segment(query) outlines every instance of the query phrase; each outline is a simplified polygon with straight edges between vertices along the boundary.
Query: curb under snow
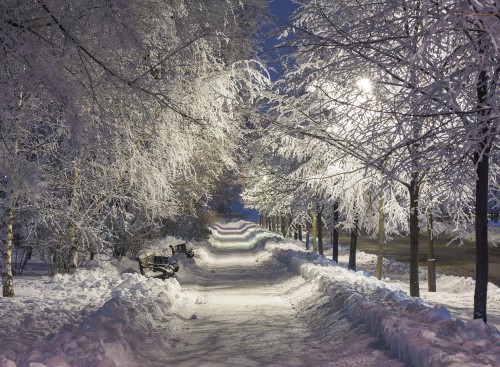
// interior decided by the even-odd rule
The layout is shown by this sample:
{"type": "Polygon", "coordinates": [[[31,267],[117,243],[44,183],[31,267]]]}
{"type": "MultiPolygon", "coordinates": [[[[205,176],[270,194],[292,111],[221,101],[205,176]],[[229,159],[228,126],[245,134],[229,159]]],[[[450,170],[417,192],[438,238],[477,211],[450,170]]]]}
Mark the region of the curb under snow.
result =
{"type": "Polygon", "coordinates": [[[284,249],[283,243],[266,245],[266,249],[272,251],[274,257],[294,272],[301,275],[307,280],[317,282],[320,290],[331,298],[332,304],[347,313],[352,322],[365,324],[370,333],[382,339],[395,355],[401,360],[417,367],[460,366],[493,366],[500,365],[500,333],[493,327],[486,324],[481,320],[472,320],[466,323],[459,319],[452,320],[449,310],[442,306],[430,306],[423,303],[422,299],[409,297],[407,293],[373,277],[368,277],[361,272],[354,272],[341,267],[317,253],[303,253],[296,247],[284,249]]]}

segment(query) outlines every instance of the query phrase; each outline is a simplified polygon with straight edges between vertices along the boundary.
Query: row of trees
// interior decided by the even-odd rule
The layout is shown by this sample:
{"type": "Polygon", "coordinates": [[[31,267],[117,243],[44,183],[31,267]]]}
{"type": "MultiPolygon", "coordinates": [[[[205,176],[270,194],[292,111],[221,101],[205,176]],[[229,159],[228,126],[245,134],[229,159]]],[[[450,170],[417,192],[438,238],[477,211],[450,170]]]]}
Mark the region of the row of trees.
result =
{"type": "Polygon", "coordinates": [[[18,245],[28,258],[34,250],[54,265],[54,271],[76,271],[83,256],[104,249],[111,249],[117,257],[138,250],[138,246],[156,236],[189,225],[191,236],[203,218],[202,212],[217,187],[221,173],[235,169],[235,154],[248,113],[247,107],[258,95],[268,79],[260,63],[248,59],[255,47],[255,34],[263,27],[255,13],[266,11],[266,0],[235,1],[175,0],[171,1],[71,0],[5,0],[0,6],[0,225],[3,261],[3,296],[14,296],[12,265],[13,246],[18,245]]]}
{"type": "Polygon", "coordinates": [[[474,317],[486,320],[486,304],[488,273],[487,215],[489,187],[497,183],[498,168],[495,153],[499,111],[498,82],[500,72],[499,43],[500,8],[495,1],[453,0],[385,0],[380,2],[343,0],[332,2],[324,0],[303,0],[294,14],[292,22],[283,34],[282,46],[292,50],[282,61],[286,71],[269,96],[269,112],[262,121],[262,134],[256,142],[258,152],[248,164],[248,187],[244,194],[246,201],[266,214],[293,210],[298,220],[309,217],[308,210],[323,212],[325,221],[355,232],[361,228],[372,234],[408,234],[410,241],[410,295],[419,297],[418,254],[420,227],[436,220],[450,223],[461,233],[473,217],[475,221],[477,263],[474,317]]]}

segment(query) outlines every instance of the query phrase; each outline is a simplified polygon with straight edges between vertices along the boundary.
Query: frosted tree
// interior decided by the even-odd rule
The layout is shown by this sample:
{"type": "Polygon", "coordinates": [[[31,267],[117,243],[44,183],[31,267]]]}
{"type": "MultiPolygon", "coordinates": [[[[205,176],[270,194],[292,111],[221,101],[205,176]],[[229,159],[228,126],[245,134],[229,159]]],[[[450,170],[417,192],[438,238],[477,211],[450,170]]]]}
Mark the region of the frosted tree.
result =
{"type": "Polygon", "coordinates": [[[430,186],[444,195],[450,187],[462,187],[462,196],[440,198],[452,203],[458,198],[464,199],[457,213],[457,220],[465,216],[470,199],[468,181],[471,177],[471,169],[463,165],[464,151],[453,153],[449,147],[467,147],[465,135],[461,132],[461,119],[468,109],[457,109],[446,87],[446,76],[432,74],[431,70],[440,70],[440,64],[420,56],[431,39],[446,42],[441,33],[431,33],[429,25],[434,16],[440,17],[445,8],[431,2],[386,1],[379,3],[344,1],[333,4],[319,0],[303,2],[296,13],[296,18],[286,45],[296,50],[286,62],[290,67],[285,84],[295,84],[286,92],[291,98],[279,108],[288,119],[285,130],[295,134],[327,142],[342,155],[354,157],[365,165],[378,170],[388,179],[405,187],[409,197],[411,268],[410,274],[411,294],[418,295],[418,246],[419,216],[425,209],[421,188],[430,186]],[[357,84],[365,80],[372,85],[374,98],[362,101],[357,84]],[[308,90],[311,86],[321,91],[317,97],[311,97],[308,90]],[[379,115],[377,119],[370,118],[370,123],[359,122],[361,117],[379,115]],[[331,125],[338,125],[336,131],[331,131],[331,125]]]}
{"type": "MultiPolygon", "coordinates": [[[[488,247],[487,210],[489,179],[490,171],[496,167],[490,167],[490,159],[498,126],[498,81],[500,68],[498,43],[499,5],[494,1],[476,2],[478,1],[446,1],[434,6],[427,18],[428,31],[423,35],[422,58],[416,62],[415,75],[426,73],[431,81],[424,92],[436,99],[439,92],[445,95],[449,106],[447,111],[453,111],[459,118],[462,124],[457,131],[461,138],[456,153],[459,157],[471,153],[475,176],[475,224],[476,246],[476,286],[474,298],[474,318],[487,319],[486,305],[488,276],[488,247]]],[[[444,108],[440,106],[439,110],[444,112],[444,108]]]]}
{"type": "MultiPolygon", "coordinates": [[[[233,167],[236,144],[231,138],[238,136],[244,110],[252,103],[258,90],[267,79],[259,62],[248,61],[254,42],[250,35],[259,27],[259,19],[251,14],[266,8],[263,1],[226,1],[222,6],[200,1],[147,2],[69,1],[61,2],[42,0],[33,2],[12,0],[2,4],[1,24],[2,68],[17,67],[16,73],[7,74],[2,90],[9,100],[2,104],[2,118],[8,118],[8,131],[2,132],[7,147],[2,172],[6,186],[13,183],[14,168],[23,166],[28,158],[23,154],[14,154],[20,125],[32,127],[25,140],[35,142],[45,139],[53,144],[56,154],[49,160],[42,181],[32,175],[45,195],[29,198],[43,208],[32,216],[35,241],[66,271],[77,271],[80,253],[113,245],[121,234],[132,231],[139,233],[160,228],[163,220],[178,215],[186,198],[202,205],[209,200],[216,176],[224,167],[233,167]],[[43,102],[32,110],[60,131],[58,137],[36,128],[28,118],[16,119],[14,112],[24,101],[25,90],[31,92],[36,84],[38,89],[32,95],[45,96],[51,108],[43,108],[43,102]],[[44,240],[51,237],[51,246],[44,240]]],[[[12,199],[7,199],[2,219],[8,229],[12,199]]],[[[20,197],[8,194],[4,199],[20,197]]],[[[12,192],[7,186],[3,192],[12,192]]],[[[20,175],[19,182],[27,177],[20,175]]]]}

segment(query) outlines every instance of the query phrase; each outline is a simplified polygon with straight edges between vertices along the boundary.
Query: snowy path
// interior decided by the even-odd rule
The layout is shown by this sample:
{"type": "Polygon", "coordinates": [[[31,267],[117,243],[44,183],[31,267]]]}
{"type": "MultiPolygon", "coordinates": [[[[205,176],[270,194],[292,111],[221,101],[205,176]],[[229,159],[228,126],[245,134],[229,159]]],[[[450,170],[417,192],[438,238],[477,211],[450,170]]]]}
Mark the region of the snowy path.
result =
{"type": "Polygon", "coordinates": [[[188,322],[190,328],[185,330],[181,323],[177,331],[190,341],[190,345],[177,347],[176,356],[170,360],[180,366],[225,365],[255,366],[260,365],[279,365],[290,354],[301,353],[301,345],[305,336],[303,323],[297,319],[297,314],[289,300],[284,296],[282,286],[286,279],[286,275],[278,278],[277,273],[269,274],[258,267],[253,254],[238,254],[236,255],[221,255],[211,264],[206,278],[201,279],[201,285],[184,286],[182,291],[198,301],[192,309],[197,318],[188,322]]]}
{"type": "MultiPolygon", "coordinates": [[[[363,329],[349,323],[346,316],[340,313],[334,323],[330,320],[325,328],[326,320],[321,319],[318,309],[329,307],[328,302],[320,297],[314,285],[306,283],[304,279],[291,273],[281,264],[268,258],[259,258],[259,252],[247,251],[215,254],[202,264],[196,273],[180,274],[179,280],[183,295],[187,300],[181,308],[174,306],[173,311],[184,315],[173,328],[170,337],[151,346],[146,353],[153,366],[165,365],[165,361],[174,366],[356,366],[405,366],[388,354],[384,345],[374,338],[365,333],[363,329]]],[[[227,247],[237,248],[236,232],[227,233],[227,247]]],[[[241,243],[245,248],[248,243],[241,243]]]]}

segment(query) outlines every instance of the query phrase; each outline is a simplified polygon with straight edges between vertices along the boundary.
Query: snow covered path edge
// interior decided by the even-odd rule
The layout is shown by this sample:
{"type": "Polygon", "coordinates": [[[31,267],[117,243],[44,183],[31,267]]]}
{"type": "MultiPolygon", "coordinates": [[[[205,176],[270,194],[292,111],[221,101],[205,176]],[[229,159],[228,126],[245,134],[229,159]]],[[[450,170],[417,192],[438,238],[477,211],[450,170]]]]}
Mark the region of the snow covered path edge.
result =
{"type": "Polygon", "coordinates": [[[361,272],[356,273],[341,267],[317,253],[305,253],[291,243],[286,249],[283,242],[266,244],[266,249],[272,252],[275,258],[286,265],[292,271],[303,276],[306,280],[316,282],[321,292],[329,297],[334,308],[332,312],[342,309],[354,323],[365,324],[369,333],[382,339],[399,359],[416,367],[459,366],[500,366],[500,334],[495,327],[489,326],[481,320],[472,320],[466,323],[459,319],[453,320],[447,308],[442,306],[429,307],[419,298],[410,297],[403,291],[373,277],[367,277],[361,272]]]}

